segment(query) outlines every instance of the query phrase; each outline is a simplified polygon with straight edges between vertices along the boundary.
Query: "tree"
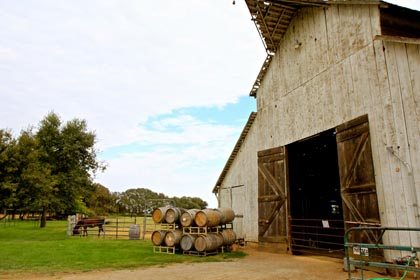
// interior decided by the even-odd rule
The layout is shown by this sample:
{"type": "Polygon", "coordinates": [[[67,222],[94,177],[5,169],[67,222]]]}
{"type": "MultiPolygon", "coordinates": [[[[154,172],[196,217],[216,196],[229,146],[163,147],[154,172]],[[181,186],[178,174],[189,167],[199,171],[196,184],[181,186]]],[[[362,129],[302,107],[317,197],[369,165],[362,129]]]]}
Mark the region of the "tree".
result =
{"type": "Polygon", "coordinates": [[[18,168],[15,156],[16,145],[16,141],[9,130],[0,129],[0,134],[0,209],[16,209],[16,205],[19,201],[16,196],[16,192],[18,185],[18,176],[17,174],[18,168]]]}
{"type": "Polygon", "coordinates": [[[154,207],[156,203],[150,202],[146,206],[146,202],[150,200],[161,199],[167,199],[167,196],[161,193],[157,193],[145,188],[139,188],[135,189],[129,189],[122,193],[119,197],[118,203],[121,210],[127,213],[134,214],[142,214],[146,211],[150,211],[150,209],[154,207]]]}
{"type": "Polygon", "coordinates": [[[41,227],[45,227],[46,223],[46,215],[48,210],[64,212],[70,213],[75,211],[83,198],[89,197],[95,190],[93,183],[93,179],[96,173],[105,169],[105,164],[96,160],[95,140],[96,136],[93,132],[88,131],[86,121],[77,119],[69,121],[63,125],[59,117],[54,113],[49,113],[41,122],[36,136],[39,146],[40,164],[50,167],[50,174],[57,184],[52,189],[50,184],[45,185],[42,192],[55,197],[57,203],[54,205],[39,201],[42,205],[42,210],[41,227]]]}
{"type": "Polygon", "coordinates": [[[49,163],[44,163],[40,160],[43,156],[39,144],[38,140],[33,133],[31,128],[25,131],[22,131],[19,137],[16,152],[19,173],[18,186],[16,194],[19,199],[20,204],[20,208],[24,211],[53,208],[59,205],[59,201],[56,196],[58,189],[58,179],[56,175],[52,174],[52,167],[49,163]]]}
{"type": "Polygon", "coordinates": [[[184,196],[180,198],[176,197],[171,198],[167,196],[162,193],[157,193],[145,188],[138,188],[136,189],[130,189],[118,195],[118,203],[121,212],[133,214],[137,214],[152,213],[153,209],[164,206],[168,203],[172,204],[177,207],[188,209],[202,209],[206,208],[208,203],[197,197],[188,197],[184,196]]]}
{"type": "Polygon", "coordinates": [[[87,203],[87,205],[91,212],[95,215],[103,216],[112,213],[116,213],[117,209],[115,197],[109,190],[109,189],[102,185],[95,182],[94,186],[95,190],[92,194],[87,203]]]}
{"type": "Polygon", "coordinates": [[[180,198],[176,197],[172,198],[175,202],[176,206],[181,208],[188,209],[203,209],[207,207],[208,206],[207,202],[203,201],[201,198],[195,197],[188,197],[184,196],[180,198]]]}

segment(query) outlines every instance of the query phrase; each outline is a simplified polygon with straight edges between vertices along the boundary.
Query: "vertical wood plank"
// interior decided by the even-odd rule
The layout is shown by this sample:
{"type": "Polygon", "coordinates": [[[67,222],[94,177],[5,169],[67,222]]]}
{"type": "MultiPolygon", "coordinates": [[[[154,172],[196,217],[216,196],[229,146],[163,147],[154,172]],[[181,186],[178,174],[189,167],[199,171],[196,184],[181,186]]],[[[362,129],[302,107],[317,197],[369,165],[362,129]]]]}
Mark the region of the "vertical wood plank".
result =
{"type": "MultiPolygon", "coordinates": [[[[415,189],[415,184],[414,180],[412,155],[414,156],[413,150],[419,141],[418,124],[420,123],[416,119],[416,109],[414,95],[412,85],[411,73],[409,63],[409,58],[407,52],[406,44],[400,44],[396,43],[394,47],[396,57],[398,57],[397,62],[401,99],[402,109],[402,115],[404,126],[401,133],[405,136],[401,138],[401,148],[398,153],[405,162],[401,166],[401,175],[403,188],[405,195],[406,207],[407,209],[408,223],[410,227],[419,227],[418,214],[419,214],[418,207],[417,191],[415,189]]],[[[416,234],[411,234],[411,243],[416,240],[418,245],[417,237],[415,238],[416,234]]]]}
{"type": "Polygon", "coordinates": [[[329,65],[334,64],[338,62],[339,60],[339,52],[338,54],[339,48],[339,9],[338,5],[334,5],[329,7],[326,9],[326,19],[327,35],[329,55],[329,65]]]}
{"type": "Polygon", "coordinates": [[[315,65],[316,69],[316,73],[320,73],[326,70],[329,65],[329,53],[330,51],[328,45],[327,23],[326,20],[326,8],[322,9],[313,9],[314,17],[313,24],[315,28],[315,38],[314,36],[315,46],[314,50],[316,54],[317,54],[314,61],[316,61],[315,65]]]}
{"type": "MultiPolygon", "coordinates": [[[[374,41],[373,45],[375,56],[375,78],[378,84],[378,91],[374,93],[372,100],[373,104],[378,104],[374,107],[375,113],[375,120],[370,122],[372,131],[372,145],[376,176],[378,201],[382,224],[384,226],[395,226],[397,223],[397,216],[393,196],[388,195],[393,192],[391,181],[391,167],[389,164],[389,154],[386,150],[387,143],[392,143],[388,131],[393,129],[392,112],[389,89],[385,55],[384,54],[382,41],[374,41]]],[[[390,232],[386,237],[385,242],[392,244],[398,244],[399,240],[399,235],[395,232],[390,232]]]]}
{"type": "MultiPolygon", "coordinates": [[[[412,103],[413,109],[410,120],[410,124],[408,128],[411,133],[409,134],[410,152],[413,155],[411,163],[413,167],[413,174],[414,182],[416,186],[420,186],[420,145],[419,141],[420,137],[420,45],[412,45],[406,44],[407,52],[410,74],[411,85],[412,91],[412,103]]],[[[420,200],[420,188],[417,187],[417,192],[416,194],[417,200],[420,200]]]]}
{"type": "MultiPolygon", "coordinates": [[[[391,102],[395,132],[395,144],[391,147],[398,153],[405,142],[403,130],[405,126],[403,119],[403,112],[401,100],[400,85],[399,83],[397,59],[394,44],[386,42],[385,45],[385,49],[391,97],[391,102]]],[[[405,213],[409,209],[407,209],[405,188],[407,187],[403,185],[403,179],[400,171],[403,167],[401,161],[390,153],[390,157],[389,160],[391,164],[391,178],[392,190],[396,211],[405,213]]],[[[409,227],[410,223],[407,215],[402,216],[397,216],[396,225],[398,227],[409,227]]],[[[400,244],[406,244],[409,240],[409,233],[398,233],[400,244]]]]}
{"type": "Polygon", "coordinates": [[[374,37],[375,36],[381,34],[380,19],[380,10],[378,6],[374,6],[372,5],[368,7],[369,11],[369,15],[371,32],[372,37],[370,39],[371,41],[374,37]]]}
{"type": "Polygon", "coordinates": [[[342,122],[348,121],[355,115],[353,114],[354,108],[354,90],[352,72],[352,68],[351,61],[352,60],[348,59],[343,61],[342,65],[343,69],[343,74],[342,72],[344,82],[343,86],[341,90],[343,90],[338,94],[343,98],[340,101],[341,106],[343,111],[342,115],[344,115],[343,118],[342,122]]]}
{"type": "Polygon", "coordinates": [[[355,35],[351,20],[353,16],[352,5],[347,6],[341,5],[337,5],[339,10],[338,16],[339,24],[339,30],[342,32],[339,32],[339,41],[337,45],[340,60],[347,56],[350,52],[352,43],[354,40],[355,35]]]}

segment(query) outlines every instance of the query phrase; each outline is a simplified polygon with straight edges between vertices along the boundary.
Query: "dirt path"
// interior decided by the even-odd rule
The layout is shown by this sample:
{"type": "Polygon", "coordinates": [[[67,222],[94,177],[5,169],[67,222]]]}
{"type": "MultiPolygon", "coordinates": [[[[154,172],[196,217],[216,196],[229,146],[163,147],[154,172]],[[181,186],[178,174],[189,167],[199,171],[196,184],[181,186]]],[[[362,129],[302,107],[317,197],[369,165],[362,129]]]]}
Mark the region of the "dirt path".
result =
{"type": "MultiPolygon", "coordinates": [[[[163,267],[141,268],[132,270],[102,271],[84,272],[69,274],[47,275],[18,275],[0,276],[2,280],[8,279],[13,280],[27,279],[44,280],[60,279],[61,280],[113,280],[140,279],[157,280],[168,279],[201,280],[254,279],[276,280],[289,279],[297,279],[326,280],[330,279],[339,280],[344,280],[348,278],[348,273],[343,271],[343,265],[342,260],[322,257],[300,256],[262,252],[252,248],[240,248],[249,255],[244,258],[226,262],[183,264],[170,265],[163,267]]],[[[371,278],[380,276],[370,274],[371,278]]],[[[352,274],[353,278],[357,274],[352,274]]]]}

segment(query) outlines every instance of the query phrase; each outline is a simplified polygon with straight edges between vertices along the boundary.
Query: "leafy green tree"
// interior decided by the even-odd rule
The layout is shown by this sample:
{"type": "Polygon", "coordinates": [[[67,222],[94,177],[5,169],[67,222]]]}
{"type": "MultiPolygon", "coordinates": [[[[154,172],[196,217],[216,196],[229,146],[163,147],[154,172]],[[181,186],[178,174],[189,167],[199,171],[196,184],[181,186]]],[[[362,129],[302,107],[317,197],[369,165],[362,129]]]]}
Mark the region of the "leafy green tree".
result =
{"type": "Polygon", "coordinates": [[[32,131],[32,128],[25,131],[22,131],[19,137],[15,156],[18,160],[19,182],[16,194],[19,200],[20,209],[27,213],[32,210],[45,209],[54,209],[59,205],[59,201],[56,196],[58,189],[58,179],[56,175],[52,174],[52,167],[50,164],[41,162],[42,151],[39,147],[39,143],[32,131]]]}
{"type": "Polygon", "coordinates": [[[104,163],[98,161],[96,157],[97,152],[94,146],[96,137],[94,133],[88,130],[86,121],[77,119],[74,119],[64,124],[60,120],[59,116],[54,113],[49,113],[41,122],[36,136],[39,146],[40,163],[49,167],[51,176],[56,180],[57,184],[52,188],[47,184],[43,190],[44,192],[54,196],[57,201],[57,205],[42,203],[42,212],[41,227],[45,227],[46,223],[46,213],[50,210],[58,211],[68,213],[75,212],[83,199],[89,197],[95,190],[93,180],[96,173],[105,169],[104,163]]]}
{"type": "Polygon", "coordinates": [[[122,193],[119,193],[118,196],[117,201],[120,208],[120,212],[134,214],[138,214],[151,213],[156,208],[164,206],[168,204],[178,207],[188,209],[202,209],[206,208],[208,203],[197,197],[188,197],[184,196],[180,198],[176,197],[171,198],[167,196],[162,193],[157,193],[145,188],[138,188],[136,189],[129,189],[122,193]]]}
{"type": "Polygon", "coordinates": [[[204,201],[201,199],[197,197],[188,197],[184,196],[180,198],[176,197],[172,198],[175,202],[176,206],[181,208],[188,209],[202,209],[206,208],[208,204],[204,201]]]}
{"type": "Polygon", "coordinates": [[[158,199],[168,199],[165,195],[161,193],[157,193],[145,188],[139,188],[135,189],[129,189],[122,193],[119,197],[118,203],[120,206],[120,208],[123,212],[133,214],[143,214],[146,210],[147,212],[156,205],[158,199]],[[156,202],[152,201],[156,199],[156,202]]]}
{"type": "Polygon", "coordinates": [[[15,157],[16,141],[9,130],[1,129],[0,132],[0,209],[17,209],[18,197],[17,199],[16,193],[18,185],[18,168],[17,161],[15,157]]]}
{"type": "Polygon", "coordinates": [[[81,213],[100,215],[104,215],[115,212],[136,214],[151,213],[153,209],[169,204],[188,209],[204,209],[208,203],[197,197],[176,197],[170,198],[162,193],[157,193],[145,188],[130,189],[121,193],[116,192],[112,193],[105,187],[99,184],[92,183],[96,173],[105,170],[105,163],[97,161],[95,145],[96,135],[87,128],[86,121],[77,119],[63,123],[57,114],[51,112],[39,124],[38,130],[34,133],[34,127],[22,131],[18,139],[14,139],[10,131],[6,130],[0,130],[0,209],[19,209],[27,212],[42,210],[41,227],[46,227],[46,215],[48,211],[62,214],[81,213]]]}
{"type": "Polygon", "coordinates": [[[109,189],[102,185],[95,182],[94,186],[95,190],[88,201],[87,205],[93,215],[102,216],[113,213],[117,213],[117,210],[115,198],[109,190],[109,189]]]}

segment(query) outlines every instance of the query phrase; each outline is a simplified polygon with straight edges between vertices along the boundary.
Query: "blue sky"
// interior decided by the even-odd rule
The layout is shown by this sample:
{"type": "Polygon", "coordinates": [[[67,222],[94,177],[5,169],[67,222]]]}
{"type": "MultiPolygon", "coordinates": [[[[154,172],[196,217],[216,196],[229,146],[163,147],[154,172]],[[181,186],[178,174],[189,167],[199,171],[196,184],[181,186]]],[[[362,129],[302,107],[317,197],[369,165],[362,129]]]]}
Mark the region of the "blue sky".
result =
{"type": "MultiPolygon", "coordinates": [[[[99,159],[108,162],[108,169],[95,179],[113,192],[143,187],[172,196],[197,196],[207,201],[210,207],[218,206],[215,197],[211,192],[251,112],[256,110],[255,100],[248,95],[265,57],[264,48],[244,1],[217,0],[149,1],[125,0],[77,0],[67,1],[45,0],[0,0],[0,99],[2,103],[0,114],[0,128],[8,128],[17,133],[31,125],[37,125],[49,112],[54,111],[65,121],[75,118],[85,119],[90,129],[96,132],[99,159]]],[[[420,1],[394,1],[389,2],[420,10],[420,1]]]]}

